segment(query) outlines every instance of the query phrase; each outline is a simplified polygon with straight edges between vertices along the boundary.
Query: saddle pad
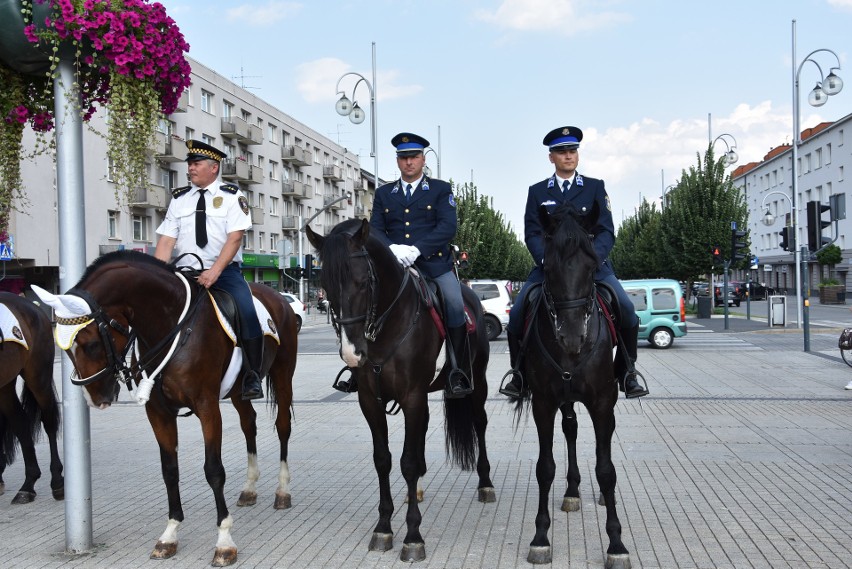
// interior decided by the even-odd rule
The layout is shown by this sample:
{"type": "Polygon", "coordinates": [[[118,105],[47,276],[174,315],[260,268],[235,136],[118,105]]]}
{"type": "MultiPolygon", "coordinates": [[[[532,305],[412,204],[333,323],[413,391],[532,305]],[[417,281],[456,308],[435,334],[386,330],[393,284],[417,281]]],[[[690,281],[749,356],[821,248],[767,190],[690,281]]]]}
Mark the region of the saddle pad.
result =
{"type": "Polygon", "coordinates": [[[2,342],[14,342],[20,344],[28,350],[28,344],[23,334],[18,320],[14,313],[5,305],[0,304],[0,333],[2,333],[2,342]]]}

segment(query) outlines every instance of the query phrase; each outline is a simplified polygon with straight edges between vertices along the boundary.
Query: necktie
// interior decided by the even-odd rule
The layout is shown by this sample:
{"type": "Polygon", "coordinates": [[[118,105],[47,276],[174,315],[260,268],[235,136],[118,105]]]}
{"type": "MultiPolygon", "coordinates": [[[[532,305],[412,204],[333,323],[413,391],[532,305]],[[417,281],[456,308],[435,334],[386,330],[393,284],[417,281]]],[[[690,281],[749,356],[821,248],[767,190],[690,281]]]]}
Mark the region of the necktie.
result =
{"type": "Polygon", "coordinates": [[[200,189],[195,211],[195,228],[196,242],[197,246],[203,248],[208,243],[208,239],[206,225],[206,205],[204,195],[206,189],[200,189]]]}
{"type": "Polygon", "coordinates": [[[570,183],[568,180],[564,180],[562,186],[562,191],[563,195],[567,194],[568,190],[570,187],[570,183]]]}
{"type": "Polygon", "coordinates": [[[407,184],[406,189],[406,200],[409,201],[410,201],[412,189],[412,185],[411,184],[407,184]]]}

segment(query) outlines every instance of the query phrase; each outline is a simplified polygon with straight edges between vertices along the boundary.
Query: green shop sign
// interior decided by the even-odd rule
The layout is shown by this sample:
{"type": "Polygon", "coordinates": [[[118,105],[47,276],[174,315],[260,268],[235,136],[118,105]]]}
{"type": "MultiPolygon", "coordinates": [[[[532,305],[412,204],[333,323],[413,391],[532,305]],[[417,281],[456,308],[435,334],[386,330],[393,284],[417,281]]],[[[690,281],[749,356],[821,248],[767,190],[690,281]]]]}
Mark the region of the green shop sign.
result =
{"type": "Polygon", "coordinates": [[[244,253],[242,262],[243,268],[278,268],[278,262],[279,258],[278,255],[262,254],[254,254],[244,253]]]}

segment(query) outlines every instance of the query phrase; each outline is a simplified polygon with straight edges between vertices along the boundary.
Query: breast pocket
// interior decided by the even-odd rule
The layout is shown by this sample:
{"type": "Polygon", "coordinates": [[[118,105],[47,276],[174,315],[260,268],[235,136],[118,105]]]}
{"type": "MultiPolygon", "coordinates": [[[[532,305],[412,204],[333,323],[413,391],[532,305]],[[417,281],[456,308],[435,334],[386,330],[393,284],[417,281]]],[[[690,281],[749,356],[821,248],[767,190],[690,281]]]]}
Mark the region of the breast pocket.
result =
{"type": "Polygon", "coordinates": [[[418,216],[418,220],[422,220],[428,224],[435,223],[437,220],[437,211],[433,204],[418,204],[418,208],[417,210],[418,216]]]}
{"type": "Polygon", "coordinates": [[[227,234],[227,224],[228,220],[227,211],[223,208],[208,210],[207,213],[207,222],[208,232],[214,233],[218,235],[223,235],[227,234]]]}

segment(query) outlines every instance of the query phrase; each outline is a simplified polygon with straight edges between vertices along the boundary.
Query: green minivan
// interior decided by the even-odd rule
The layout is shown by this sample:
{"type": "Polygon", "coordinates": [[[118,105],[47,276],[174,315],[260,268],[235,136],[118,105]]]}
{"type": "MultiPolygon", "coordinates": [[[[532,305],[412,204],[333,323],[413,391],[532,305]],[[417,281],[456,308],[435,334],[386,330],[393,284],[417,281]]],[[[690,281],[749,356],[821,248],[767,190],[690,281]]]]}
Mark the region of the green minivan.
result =
{"type": "Polygon", "coordinates": [[[646,280],[622,280],[621,284],[632,301],[639,320],[639,339],[647,339],[655,348],[666,349],[672,345],[674,338],[685,336],[687,332],[685,300],[681,286],[678,281],[667,279],[648,279],[646,280]]]}

